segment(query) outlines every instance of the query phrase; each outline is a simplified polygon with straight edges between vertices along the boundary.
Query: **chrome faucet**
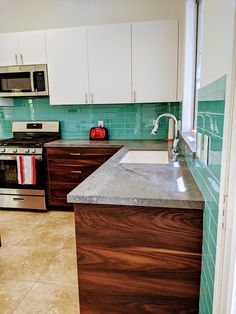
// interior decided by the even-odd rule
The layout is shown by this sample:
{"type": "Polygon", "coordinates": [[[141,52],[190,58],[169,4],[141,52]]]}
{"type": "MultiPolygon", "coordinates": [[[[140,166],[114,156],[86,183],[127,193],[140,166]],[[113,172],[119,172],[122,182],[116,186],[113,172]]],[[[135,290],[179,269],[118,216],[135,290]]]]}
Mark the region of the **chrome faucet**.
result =
{"type": "Polygon", "coordinates": [[[164,113],[157,117],[157,119],[156,119],[152,129],[151,134],[156,135],[159,127],[159,120],[164,117],[173,119],[174,120],[175,128],[175,137],[173,142],[172,151],[172,155],[173,161],[177,161],[178,157],[178,144],[179,140],[178,129],[178,124],[177,120],[175,116],[169,113],[164,113]]]}

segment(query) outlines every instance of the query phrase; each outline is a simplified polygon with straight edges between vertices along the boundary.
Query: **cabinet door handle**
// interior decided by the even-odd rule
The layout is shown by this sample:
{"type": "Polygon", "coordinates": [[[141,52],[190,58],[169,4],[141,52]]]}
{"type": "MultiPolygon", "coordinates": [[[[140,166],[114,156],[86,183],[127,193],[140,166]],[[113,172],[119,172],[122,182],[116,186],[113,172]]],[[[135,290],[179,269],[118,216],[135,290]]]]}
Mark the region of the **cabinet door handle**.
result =
{"type": "Polygon", "coordinates": [[[70,153],[71,156],[80,156],[82,154],[80,153],[70,153]]]}
{"type": "Polygon", "coordinates": [[[18,57],[16,53],[15,55],[15,60],[17,66],[18,64],[18,57]]]}
{"type": "Polygon", "coordinates": [[[79,170],[77,171],[71,171],[71,174],[81,174],[83,172],[79,170]]]}
{"type": "Polygon", "coordinates": [[[23,65],[23,56],[21,52],[20,56],[22,65],[23,65]]]}
{"type": "Polygon", "coordinates": [[[87,105],[88,101],[88,93],[86,91],[85,96],[85,102],[87,105]]]}
{"type": "Polygon", "coordinates": [[[137,96],[136,91],[134,91],[133,94],[133,100],[135,104],[136,102],[137,98],[136,100],[137,96]]]}
{"type": "Polygon", "coordinates": [[[91,93],[90,100],[90,101],[93,105],[94,101],[94,95],[95,94],[91,93]]]}

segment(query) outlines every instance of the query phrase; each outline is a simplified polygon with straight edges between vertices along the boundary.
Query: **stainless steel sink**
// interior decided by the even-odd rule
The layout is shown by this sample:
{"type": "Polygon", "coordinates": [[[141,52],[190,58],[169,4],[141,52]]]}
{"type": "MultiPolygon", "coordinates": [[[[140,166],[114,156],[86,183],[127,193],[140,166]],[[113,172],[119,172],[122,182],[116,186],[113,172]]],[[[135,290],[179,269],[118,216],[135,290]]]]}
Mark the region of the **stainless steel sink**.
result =
{"type": "Polygon", "coordinates": [[[169,162],[168,155],[168,151],[164,151],[146,150],[131,150],[126,153],[126,154],[120,161],[120,163],[133,163],[152,164],[168,164],[169,162]]]}

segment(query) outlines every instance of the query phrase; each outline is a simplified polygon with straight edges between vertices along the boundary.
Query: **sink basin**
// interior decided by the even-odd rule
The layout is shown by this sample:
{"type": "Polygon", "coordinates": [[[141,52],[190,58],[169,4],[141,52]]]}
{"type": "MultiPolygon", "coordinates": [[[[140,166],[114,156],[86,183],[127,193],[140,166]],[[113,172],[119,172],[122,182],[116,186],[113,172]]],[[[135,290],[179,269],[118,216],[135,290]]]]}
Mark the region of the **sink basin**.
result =
{"type": "Polygon", "coordinates": [[[131,150],[126,153],[126,155],[121,159],[120,163],[133,163],[152,164],[168,164],[168,152],[166,151],[143,150],[131,150]]]}

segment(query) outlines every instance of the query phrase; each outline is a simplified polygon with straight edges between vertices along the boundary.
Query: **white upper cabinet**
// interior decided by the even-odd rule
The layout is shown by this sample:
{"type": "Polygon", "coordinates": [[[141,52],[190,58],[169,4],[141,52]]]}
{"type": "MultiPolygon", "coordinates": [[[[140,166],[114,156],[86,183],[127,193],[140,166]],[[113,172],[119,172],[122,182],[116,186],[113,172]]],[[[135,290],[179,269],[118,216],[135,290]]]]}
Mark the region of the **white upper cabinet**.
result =
{"type": "Polygon", "coordinates": [[[22,32],[18,33],[19,50],[20,56],[20,64],[28,65],[33,64],[46,64],[46,53],[45,32],[43,31],[34,31],[30,32],[22,32]]]}
{"type": "Polygon", "coordinates": [[[99,104],[110,103],[122,103],[131,102],[131,24],[115,24],[113,25],[91,26],[87,28],[88,36],[89,81],[90,89],[90,102],[99,104]]]}
{"type": "Polygon", "coordinates": [[[45,64],[46,62],[45,32],[43,31],[32,31],[34,32],[11,33],[0,34],[0,66],[18,65],[39,64],[45,64]]]}
{"type": "Polygon", "coordinates": [[[89,102],[88,72],[87,51],[87,45],[86,30],[85,26],[80,28],[73,28],[53,30],[46,31],[47,60],[48,68],[49,91],[50,97],[50,104],[84,104],[89,102]]]}
{"type": "Polygon", "coordinates": [[[0,36],[0,66],[4,66],[15,65],[18,61],[19,56],[18,52],[18,34],[16,33],[1,33],[0,36]]]}
{"type": "Polygon", "coordinates": [[[178,20],[160,20],[156,21],[142,22],[132,23],[132,99],[133,102],[169,102],[177,100],[177,85],[178,63],[178,20]]]}
{"type": "Polygon", "coordinates": [[[45,32],[43,31],[31,31],[33,32],[11,33],[6,33],[0,34],[0,66],[22,65],[39,64],[45,64],[46,62],[45,32]]]}
{"type": "Polygon", "coordinates": [[[88,103],[101,104],[139,102],[137,103],[158,102],[168,102],[177,101],[178,79],[178,20],[160,20],[153,21],[106,25],[57,29],[51,30],[14,33],[0,33],[0,66],[39,64],[48,64],[48,72],[50,104],[84,104],[88,103]]]}

